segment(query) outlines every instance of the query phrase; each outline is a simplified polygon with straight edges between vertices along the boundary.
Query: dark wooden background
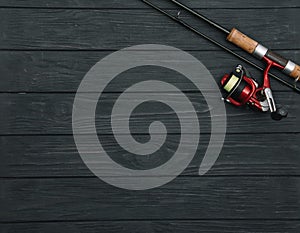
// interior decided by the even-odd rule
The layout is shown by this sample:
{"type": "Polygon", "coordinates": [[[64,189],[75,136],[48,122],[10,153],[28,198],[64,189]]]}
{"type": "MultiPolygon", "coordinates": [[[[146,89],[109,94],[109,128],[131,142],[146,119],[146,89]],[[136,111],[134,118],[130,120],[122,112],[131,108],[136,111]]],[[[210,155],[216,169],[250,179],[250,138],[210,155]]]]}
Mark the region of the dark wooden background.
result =
{"type": "MultiPolygon", "coordinates": [[[[217,162],[208,174],[199,178],[197,171],[207,145],[209,130],[208,108],[201,105],[201,96],[179,77],[165,70],[141,68],[121,75],[128,82],[137,81],[160,75],[167,81],[177,83],[190,97],[198,109],[203,129],[203,143],[191,164],[181,176],[165,186],[148,191],[125,191],[108,185],[97,178],[89,171],[81,160],[72,137],[71,118],[74,95],[85,73],[99,60],[114,51],[137,44],[154,43],[174,46],[189,52],[203,62],[218,82],[223,74],[236,66],[240,61],[184,29],[137,0],[0,0],[0,151],[0,193],[1,197],[0,214],[0,231],[25,233],[42,232],[187,232],[300,232],[300,153],[299,140],[300,126],[299,117],[300,113],[299,96],[272,80],[277,101],[287,106],[290,112],[289,117],[281,122],[273,122],[267,114],[260,114],[247,109],[241,109],[226,105],[228,113],[228,132],[223,150],[217,162]]],[[[266,45],[300,63],[300,0],[295,0],[201,1],[185,0],[187,4],[228,27],[235,26],[266,45]]],[[[173,138],[165,151],[172,151],[176,138],[180,133],[174,113],[158,108],[158,112],[138,111],[133,117],[132,133],[144,141],[148,133],[143,125],[160,115],[166,116],[173,138]]],[[[107,133],[107,149],[120,156],[124,156],[110,142],[109,130],[102,120],[106,114],[96,120],[103,134],[107,133]]],[[[123,90],[122,82],[115,82],[106,93],[106,104],[112,104],[115,95],[123,90]]],[[[222,41],[222,35],[192,18],[186,18],[205,32],[222,41]]],[[[177,8],[160,0],[162,6],[175,13],[177,8]]],[[[135,166],[142,166],[145,161],[127,161],[135,166]]],[[[262,77],[260,72],[249,69],[258,78],[262,77]]],[[[167,159],[162,151],[161,159],[167,159]]]]}

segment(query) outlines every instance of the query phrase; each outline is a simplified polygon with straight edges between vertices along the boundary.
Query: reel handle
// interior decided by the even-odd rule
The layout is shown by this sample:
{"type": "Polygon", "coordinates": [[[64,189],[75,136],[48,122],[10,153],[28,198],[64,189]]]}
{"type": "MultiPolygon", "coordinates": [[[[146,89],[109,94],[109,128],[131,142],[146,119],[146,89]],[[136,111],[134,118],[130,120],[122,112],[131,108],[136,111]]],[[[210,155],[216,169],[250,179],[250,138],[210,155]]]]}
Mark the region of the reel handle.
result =
{"type": "Polygon", "coordinates": [[[273,52],[241,32],[235,28],[233,28],[229,34],[227,38],[227,40],[241,48],[245,51],[251,54],[260,59],[267,58],[280,65],[285,68],[282,69],[284,73],[297,80],[300,76],[300,66],[289,60],[274,52],[273,52]]]}

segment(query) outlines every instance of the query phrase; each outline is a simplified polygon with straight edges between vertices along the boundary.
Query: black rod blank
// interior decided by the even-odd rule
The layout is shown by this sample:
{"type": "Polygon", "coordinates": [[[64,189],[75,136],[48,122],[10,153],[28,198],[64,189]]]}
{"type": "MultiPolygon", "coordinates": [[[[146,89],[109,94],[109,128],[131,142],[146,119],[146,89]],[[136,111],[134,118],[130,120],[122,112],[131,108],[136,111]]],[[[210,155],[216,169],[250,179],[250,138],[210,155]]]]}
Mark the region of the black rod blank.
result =
{"type": "Polygon", "coordinates": [[[230,34],[230,31],[217,23],[209,19],[205,16],[190,8],[184,4],[180,2],[179,2],[176,0],[169,0],[171,1],[175,4],[181,7],[192,14],[205,21],[211,25],[222,31],[227,34],[230,34]]]}

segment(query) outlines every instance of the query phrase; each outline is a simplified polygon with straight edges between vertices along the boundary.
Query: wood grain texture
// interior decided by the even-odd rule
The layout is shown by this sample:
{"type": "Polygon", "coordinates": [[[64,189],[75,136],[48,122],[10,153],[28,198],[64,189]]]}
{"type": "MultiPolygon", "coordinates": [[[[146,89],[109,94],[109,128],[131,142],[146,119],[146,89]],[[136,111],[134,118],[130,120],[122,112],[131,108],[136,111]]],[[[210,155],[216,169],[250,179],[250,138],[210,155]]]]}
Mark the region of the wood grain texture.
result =
{"type": "MultiPolygon", "coordinates": [[[[57,50],[98,50],[102,49],[111,50],[118,49],[138,44],[145,44],[150,43],[165,44],[178,47],[182,49],[199,50],[206,50],[214,47],[209,43],[181,27],[164,16],[151,9],[139,10],[94,10],[30,9],[5,9],[0,9],[0,27],[2,31],[0,35],[0,49],[28,49],[57,50]]],[[[203,10],[203,14],[214,16],[215,20],[221,22],[226,27],[231,28],[233,25],[249,35],[249,36],[263,44],[273,49],[300,49],[299,32],[299,24],[300,16],[298,8],[287,8],[279,11],[274,9],[259,9],[255,10],[257,15],[265,17],[258,21],[252,10],[248,9],[238,10],[223,9],[203,10]],[[266,22],[273,22],[268,26],[266,34],[266,22]]],[[[187,17],[187,21],[199,28],[205,33],[223,41],[226,39],[224,35],[217,31],[213,30],[204,23],[193,18],[187,17]]]]}
{"type": "MultiPolygon", "coordinates": [[[[281,122],[273,122],[268,115],[226,105],[228,116],[228,132],[223,150],[213,168],[204,176],[198,176],[198,170],[209,140],[210,126],[209,107],[195,88],[179,75],[163,69],[150,67],[135,69],[124,73],[107,88],[98,106],[96,123],[100,138],[111,157],[122,165],[140,169],[165,163],[174,152],[180,136],[179,123],[176,115],[163,105],[140,106],[132,115],[130,129],[133,137],[143,143],[149,139],[148,125],[155,120],[162,120],[170,134],[164,147],[154,155],[143,157],[132,156],[115,145],[110,126],[110,110],[117,96],[132,83],[154,78],[171,83],[183,90],[191,100],[197,112],[201,127],[201,140],[194,159],[183,173],[169,184],[153,190],[136,192],[117,189],[96,178],[81,160],[73,140],[71,122],[74,97],[79,84],[86,73],[95,63],[107,55],[122,48],[139,44],[152,43],[174,46],[187,51],[205,64],[218,82],[223,74],[241,62],[161,15],[138,0],[13,0],[0,0],[0,71],[1,75],[0,96],[0,233],[101,232],[149,233],[160,232],[217,232],[249,233],[260,232],[299,232],[300,200],[300,147],[297,141],[299,134],[299,113],[298,95],[272,81],[277,102],[287,106],[290,112],[289,118],[281,122]]],[[[296,0],[285,1],[223,1],[219,0],[207,1],[181,0],[228,28],[236,27],[259,42],[296,62],[300,61],[299,19],[300,2],[296,0]]],[[[227,37],[182,12],[181,17],[234,50],[239,50],[224,39],[227,37]]],[[[153,0],[172,13],[177,14],[177,7],[162,0],[153,0]]],[[[87,133],[86,118],[77,121],[87,133]]],[[[261,72],[251,69],[253,76],[260,80],[261,72]]],[[[122,121],[125,116],[120,115],[117,120],[122,121]]],[[[175,93],[164,93],[172,96],[177,97],[175,93]]],[[[210,96],[214,98],[215,94],[212,90],[210,96]]],[[[153,95],[162,94],[153,91],[153,95]]],[[[225,116],[216,116],[219,120],[225,116]]],[[[103,164],[103,169],[109,169],[103,164]]]]}
{"type": "MultiPolygon", "coordinates": [[[[0,117],[0,134],[4,135],[33,134],[72,134],[72,111],[74,98],[74,94],[0,94],[0,107],[3,111],[0,117]]],[[[298,94],[290,92],[279,92],[274,94],[277,99],[290,110],[290,114],[288,118],[280,122],[272,121],[269,114],[263,114],[247,108],[238,108],[232,105],[226,104],[228,124],[227,133],[264,133],[285,132],[296,133],[300,132],[300,127],[298,118],[300,114],[300,109],[297,100],[298,94]]],[[[148,134],[148,127],[151,122],[158,120],[168,125],[168,133],[180,133],[178,119],[174,111],[171,111],[170,108],[163,104],[156,104],[146,103],[139,106],[131,115],[131,133],[148,134]]],[[[119,94],[108,94],[103,94],[96,111],[96,126],[99,133],[104,134],[111,134],[111,110],[119,94]]],[[[210,123],[211,121],[210,110],[213,106],[208,106],[201,94],[194,93],[186,93],[193,104],[199,119],[202,133],[210,133],[210,123]]],[[[90,133],[91,128],[87,126],[86,119],[79,119],[75,124],[81,128],[84,133],[90,133]]],[[[181,104],[177,93],[167,93],[168,97],[172,97],[176,101],[181,104]]],[[[115,116],[117,122],[122,122],[128,116],[122,115],[115,116]]],[[[126,102],[131,101],[131,98],[119,100],[123,107],[126,108],[126,102]]],[[[217,122],[221,122],[225,115],[213,116],[217,122]]],[[[216,93],[211,93],[208,98],[216,98],[216,93]]],[[[86,106],[90,103],[87,93],[86,106]]],[[[186,113],[187,119],[192,119],[190,114],[186,113]]],[[[117,128],[125,132],[120,124],[117,128]]],[[[149,93],[149,95],[157,95],[157,93],[149,93]]]]}
{"type": "Polygon", "coordinates": [[[187,220],[192,219],[242,219],[286,219],[299,220],[300,206],[299,195],[300,177],[209,177],[178,177],[168,184],[159,188],[145,191],[127,191],[113,187],[96,178],[35,179],[16,179],[2,180],[2,197],[4,201],[0,215],[1,222],[20,221],[48,221],[71,220],[75,221],[82,220],[145,220],[162,219],[166,220],[177,219],[187,220]]]}
{"type": "MultiPolygon", "coordinates": [[[[0,0],[0,7],[38,7],[49,8],[53,7],[62,8],[109,8],[118,9],[126,8],[124,9],[133,8],[149,8],[140,0],[129,0],[125,1],[119,0],[103,0],[99,1],[91,0],[54,0],[50,1],[46,0],[16,0],[12,1],[8,0],[0,0]]],[[[261,8],[273,8],[296,7],[300,7],[299,1],[295,0],[291,0],[287,2],[276,0],[272,1],[272,5],[267,1],[263,1],[251,0],[242,2],[237,0],[234,0],[225,2],[221,0],[207,1],[203,1],[183,0],[184,3],[192,7],[197,8],[218,8],[222,9],[227,8],[248,8],[252,9],[261,8]]],[[[171,4],[167,4],[167,1],[159,1],[161,5],[175,8],[175,6],[171,4]]]]}
{"type": "MultiPolygon", "coordinates": [[[[81,51],[77,52],[63,51],[0,51],[0,71],[2,78],[0,88],[0,92],[76,92],[85,74],[99,61],[114,51],[81,51]]],[[[196,91],[198,90],[187,82],[186,78],[175,72],[171,72],[165,69],[158,67],[142,67],[129,70],[119,75],[119,78],[126,81],[118,82],[112,82],[105,90],[105,92],[122,92],[129,83],[136,83],[155,78],[165,82],[172,83],[179,87],[183,92],[196,91]]],[[[238,59],[222,51],[187,51],[192,55],[202,62],[212,74],[218,84],[221,78],[224,74],[232,71],[238,63],[245,65],[256,79],[261,81],[263,73],[242,62],[238,59]]],[[[281,54],[294,60],[300,60],[300,50],[294,50],[292,51],[280,51],[281,54]]],[[[272,80],[272,88],[276,91],[289,91],[291,90],[276,81],[272,80]]],[[[288,77],[284,77],[280,72],[272,71],[282,77],[289,81],[294,81],[288,77]]],[[[263,63],[256,61],[256,63],[264,67],[263,63]]],[[[199,79],[203,78],[199,73],[199,79]]]]}
{"type": "MultiPolygon", "coordinates": [[[[300,175],[300,148],[297,144],[298,134],[259,134],[249,135],[227,135],[224,148],[215,164],[207,174],[207,176],[248,176],[252,175],[259,176],[276,176],[300,175]]],[[[0,177],[4,178],[40,177],[92,177],[94,176],[89,169],[85,166],[78,153],[72,135],[68,136],[44,136],[40,137],[32,136],[20,136],[0,137],[0,152],[1,156],[0,173],[0,177]]],[[[107,153],[120,161],[126,166],[130,165],[138,169],[146,165],[157,166],[157,162],[165,161],[174,154],[177,143],[178,135],[172,135],[163,147],[164,149],[157,152],[154,157],[131,156],[130,153],[122,151],[119,147],[117,147],[111,136],[106,136],[102,143],[107,153]]],[[[197,176],[200,164],[206,151],[209,135],[202,135],[200,140],[199,147],[192,161],[182,175],[187,176],[197,176]]],[[[145,135],[134,135],[140,141],[146,141],[149,137],[145,135]]],[[[109,169],[104,163],[102,169],[109,169]]],[[[187,141],[187,146],[190,146],[187,141]]]]}
{"type": "Polygon", "coordinates": [[[221,233],[219,232],[227,233],[231,232],[238,233],[246,233],[261,232],[263,228],[263,233],[280,233],[284,232],[289,233],[298,233],[300,229],[300,225],[298,221],[289,221],[283,220],[279,221],[269,220],[256,220],[252,221],[234,220],[205,220],[188,220],[190,221],[183,220],[179,221],[117,221],[109,222],[105,221],[71,222],[41,223],[17,223],[0,225],[3,233],[53,233],[51,232],[80,233],[82,232],[89,233],[103,232],[108,233],[123,232],[138,233],[142,232],[153,233],[162,232],[169,233],[173,232],[180,233],[221,233]]]}

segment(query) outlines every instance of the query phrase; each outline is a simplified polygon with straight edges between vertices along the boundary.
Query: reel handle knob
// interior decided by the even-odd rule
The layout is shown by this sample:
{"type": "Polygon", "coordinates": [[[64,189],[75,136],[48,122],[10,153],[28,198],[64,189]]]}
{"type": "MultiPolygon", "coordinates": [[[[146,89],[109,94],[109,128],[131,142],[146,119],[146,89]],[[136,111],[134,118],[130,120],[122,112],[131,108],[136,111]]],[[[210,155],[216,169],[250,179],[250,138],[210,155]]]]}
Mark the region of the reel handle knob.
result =
{"type": "Polygon", "coordinates": [[[274,120],[279,121],[288,116],[288,112],[286,108],[281,105],[277,105],[277,108],[275,112],[271,113],[271,118],[274,120]]]}

